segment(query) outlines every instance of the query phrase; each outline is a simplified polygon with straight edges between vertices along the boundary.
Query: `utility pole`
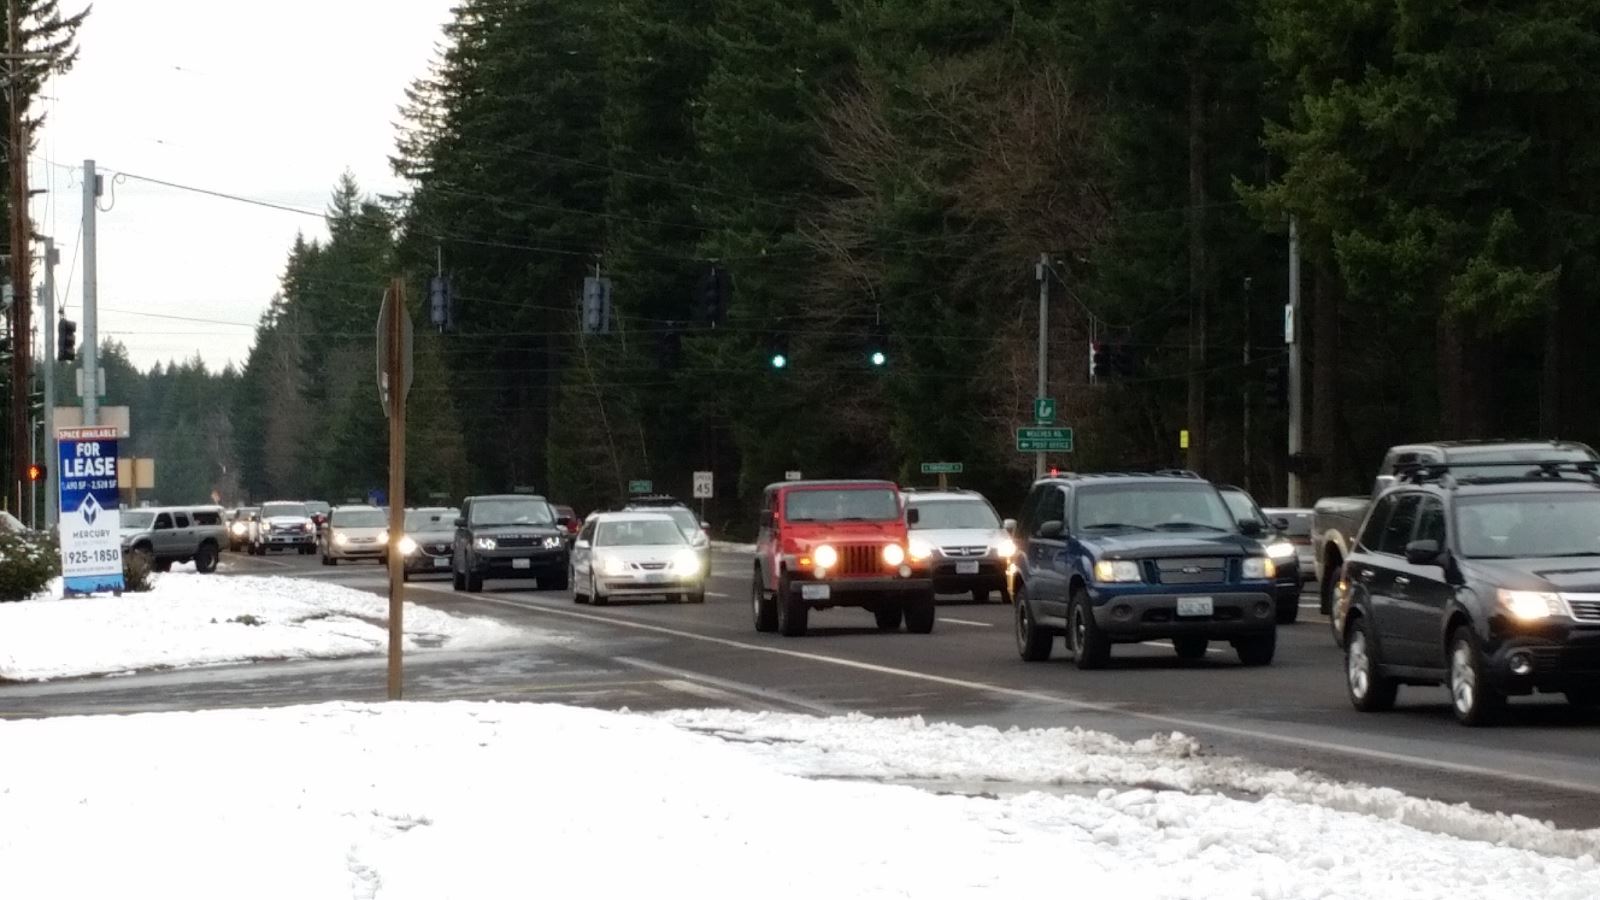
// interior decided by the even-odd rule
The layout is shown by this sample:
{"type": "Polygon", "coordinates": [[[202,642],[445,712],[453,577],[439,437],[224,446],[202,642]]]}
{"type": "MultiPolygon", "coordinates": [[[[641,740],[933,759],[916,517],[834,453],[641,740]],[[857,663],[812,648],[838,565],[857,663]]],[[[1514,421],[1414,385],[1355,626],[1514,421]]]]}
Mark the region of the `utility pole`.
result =
{"type": "Polygon", "coordinates": [[[1251,347],[1252,341],[1251,322],[1252,278],[1246,277],[1243,282],[1243,290],[1244,300],[1243,309],[1244,341],[1243,346],[1242,411],[1242,444],[1243,482],[1246,493],[1253,493],[1251,466],[1251,347]]]}
{"type": "Polygon", "coordinates": [[[43,356],[40,371],[43,384],[43,408],[41,414],[41,455],[52,477],[46,478],[46,494],[44,508],[44,520],[49,527],[56,524],[59,507],[57,461],[54,418],[55,403],[56,323],[54,268],[59,258],[52,237],[45,236],[41,238],[43,249],[44,278],[39,290],[42,319],[43,356]]]}
{"type": "Polygon", "coordinates": [[[83,334],[80,343],[81,350],[82,404],[83,426],[98,425],[99,384],[97,320],[97,269],[96,224],[97,202],[99,194],[99,177],[96,173],[94,160],[90,159],[83,162],[83,212],[81,249],[83,264],[82,280],[83,334]]]}
{"type": "MultiPolygon", "coordinates": [[[[1036,268],[1036,278],[1039,286],[1038,313],[1038,378],[1036,398],[1047,398],[1048,327],[1049,261],[1048,253],[1041,253],[1036,268]]],[[[1043,478],[1046,471],[1046,455],[1044,451],[1037,451],[1035,462],[1035,479],[1043,478]]]]}
{"type": "Polygon", "coordinates": [[[1302,506],[1302,481],[1299,469],[1302,462],[1302,426],[1303,418],[1302,395],[1302,356],[1300,336],[1300,257],[1297,219],[1291,215],[1289,226],[1289,274],[1288,301],[1285,313],[1285,329],[1284,338],[1289,350],[1288,373],[1288,394],[1289,418],[1287,443],[1290,462],[1287,483],[1287,502],[1292,507],[1302,506]]]}
{"type": "Polygon", "coordinates": [[[13,290],[11,309],[12,357],[11,384],[11,433],[9,437],[12,467],[10,477],[17,510],[22,510],[32,439],[31,418],[28,405],[31,349],[30,253],[27,168],[28,148],[19,71],[23,58],[20,22],[22,0],[7,0],[7,55],[6,82],[8,115],[7,150],[10,195],[9,216],[10,278],[13,290]]]}

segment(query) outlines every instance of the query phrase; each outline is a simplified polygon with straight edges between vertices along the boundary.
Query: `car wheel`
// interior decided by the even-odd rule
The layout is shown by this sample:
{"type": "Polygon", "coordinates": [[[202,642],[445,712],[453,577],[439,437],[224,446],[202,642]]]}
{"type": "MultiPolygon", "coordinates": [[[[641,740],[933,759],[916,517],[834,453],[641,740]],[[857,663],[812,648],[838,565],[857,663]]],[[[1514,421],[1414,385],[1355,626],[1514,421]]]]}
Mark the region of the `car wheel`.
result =
{"type": "Polygon", "coordinates": [[[563,591],[569,589],[571,582],[567,569],[560,569],[556,575],[546,578],[541,576],[536,582],[537,589],[563,591]]]}
{"type": "Polygon", "coordinates": [[[1329,561],[1319,592],[1319,607],[1322,614],[1331,616],[1336,598],[1341,561],[1335,559],[1329,561]]]}
{"type": "Polygon", "coordinates": [[[1054,636],[1047,630],[1037,625],[1030,607],[1027,589],[1025,585],[1016,593],[1015,630],[1016,642],[1019,654],[1024,661],[1035,662],[1048,660],[1052,651],[1054,636]]]}
{"type": "Polygon", "coordinates": [[[1185,660],[1198,660],[1204,658],[1210,642],[1206,637],[1183,636],[1173,638],[1172,642],[1178,657],[1185,660]]]}
{"type": "Polygon", "coordinates": [[[1275,655],[1276,641],[1276,629],[1266,634],[1234,641],[1233,646],[1242,665],[1253,667],[1270,665],[1275,655]]]}
{"type": "Polygon", "coordinates": [[[904,604],[904,617],[907,631],[916,634],[929,634],[934,630],[937,607],[934,593],[930,590],[925,593],[915,595],[904,604]]]}
{"type": "Polygon", "coordinates": [[[575,568],[569,567],[568,581],[573,585],[573,599],[575,604],[586,604],[589,599],[589,594],[578,588],[575,572],[575,568]]]}
{"type": "Polygon", "coordinates": [[[170,572],[173,562],[171,559],[157,559],[154,563],[153,567],[154,571],[163,573],[170,572]]]}
{"type": "Polygon", "coordinates": [[[1111,644],[1094,619],[1086,592],[1080,587],[1074,592],[1069,611],[1069,633],[1077,667],[1082,670],[1090,670],[1104,668],[1110,660],[1111,644]]]}
{"type": "Polygon", "coordinates": [[[775,598],[764,590],[759,570],[754,573],[752,584],[752,602],[754,627],[757,632],[767,633],[777,631],[777,612],[775,598]]]}
{"type": "Polygon", "coordinates": [[[464,591],[466,588],[465,576],[460,572],[452,568],[452,586],[455,591],[464,591]]]}
{"type": "Polygon", "coordinates": [[[990,592],[988,589],[972,589],[971,595],[974,602],[980,604],[987,604],[990,600],[990,592]]]}
{"type": "Polygon", "coordinates": [[[1474,634],[1469,625],[1460,625],[1452,633],[1450,642],[1449,677],[1448,684],[1454,713],[1458,721],[1467,726],[1479,726],[1492,724],[1503,710],[1506,698],[1494,689],[1488,680],[1482,654],[1474,634]]]}
{"type": "Polygon", "coordinates": [[[208,574],[214,572],[217,566],[218,558],[218,550],[214,545],[207,543],[199,547],[194,558],[195,567],[198,572],[208,574]]]}
{"type": "Polygon", "coordinates": [[[779,633],[787,637],[796,637],[803,636],[807,630],[809,614],[809,608],[802,599],[796,596],[789,590],[790,580],[787,573],[780,573],[777,587],[778,629],[779,633]]]}
{"type": "Polygon", "coordinates": [[[898,604],[892,604],[878,607],[873,610],[878,630],[884,632],[896,631],[900,628],[904,614],[902,606],[898,604]]]}
{"type": "Polygon", "coordinates": [[[704,586],[686,594],[685,598],[688,603],[695,604],[705,604],[706,592],[704,586]]]}
{"type": "Polygon", "coordinates": [[[469,573],[465,575],[466,581],[466,588],[468,592],[481,592],[483,589],[484,576],[477,574],[469,573]]]}
{"type": "Polygon", "coordinates": [[[1299,599],[1297,595],[1289,598],[1278,598],[1276,606],[1276,623],[1282,625],[1294,624],[1298,620],[1299,610],[1299,599]]]}
{"type": "Polygon", "coordinates": [[[1348,694],[1355,709],[1362,712],[1377,712],[1392,709],[1397,696],[1398,682],[1381,674],[1377,650],[1371,638],[1370,625],[1362,616],[1353,623],[1345,643],[1347,683],[1348,694]]]}

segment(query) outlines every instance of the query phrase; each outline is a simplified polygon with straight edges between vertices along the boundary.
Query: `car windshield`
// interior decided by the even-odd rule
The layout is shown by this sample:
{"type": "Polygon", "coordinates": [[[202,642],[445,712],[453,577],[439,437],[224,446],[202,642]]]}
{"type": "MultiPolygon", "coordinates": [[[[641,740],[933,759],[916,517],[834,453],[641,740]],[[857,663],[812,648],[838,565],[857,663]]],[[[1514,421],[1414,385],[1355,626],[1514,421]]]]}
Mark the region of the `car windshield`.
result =
{"type": "Polygon", "coordinates": [[[354,528],[375,528],[384,527],[387,523],[387,513],[377,509],[359,509],[357,510],[339,510],[333,511],[331,520],[333,525],[341,527],[354,528]]]}
{"type": "Polygon", "coordinates": [[[1216,489],[1205,483],[1131,483],[1122,485],[1080,488],[1077,492],[1074,527],[1079,530],[1137,529],[1142,530],[1202,530],[1235,532],[1238,528],[1216,489]]]}
{"type": "Polygon", "coordinates": [[[699,531],[699,519],[692,511],[686,508],[679,507],[664,509],[659,512],[670,517],[676,525],[685,536],[692,536],[699,531]]]}
{"type": "Polygon", "coordinates": [[[595,546],[652,546],[681,545],[685,543],[685,537],[679,526],[672,521],[664,519],[636,519],[600,522],[596,531],[595,546]]]}
{"type": "Polygon", "coordinates": [[[260,513],[262,518],[285,517],[309,517],[309,512],[306,506],[300,503],[275,503],[262,505],[260,513]]]}
{"type": "Polygon", "coordinates": [[[553,525],[555,520],[552,507],[542,499],[505,498],[478,500],[471,505],[471,524],[482,526],[509,525],[553,525]]]}
{"type": "Polygon", "coordinates": [[[331,510],[331,505],[324,502],[317,502],[313,501],[305,504],[309,513],[314,514],[328,514],[331,510]]]}
{"type": "Polygon", "coordinates": [[[423,532],[453,530],[455,521],[459,516],[459,511],[454,509],[430,509],[428,510],[408,510],[405,517],[405,527],[407,531],[423,532]]]}
{"type": "Polygon", "coordinates": [[[792,522],[885,521],[897,519],[900,514],[897,492],[884,488],[858,488],[854,489],[817,489],[795,490],[788,493],[785,502],[785,519],[792,522]]]}
{"type": "Polygon", "coordinates": [[[1000,528],[1000,521],[991,507],[985,501],[974,499],[914,502],[911,507],[918,511],[918,522],[911,527],[918,530],[973,529],[993,530],[1000,528]]]}
{"type": "Polygon", "coordinates": [[[1236,520],[1245,521],[1255,521],[1263,525],[1268,524],[1262,515],[1258,512],[1254,502],[1250,495],[1241,490],[1223,489],[1220,492],[1230,512],[1236,520]]]}
{"type": "Polygon", "coordinates": [[[155,514],[149,511],[124,511],[119,518],[122,529],[139,530],[147,530],[153,525],[155,514]]]}
{"type": "Polygon", "coordinates": [[[234,513],[233,517],[235,520],[246,519],[258,512],[258,508],[240,508],[234,513]]]}
{"type": "Polygon", "coordinates": [[[1541,558],[1571,556],[1600,556],[1600,494],[1586,491],[1581,493],[1522,493],[1460,498],[1456,510],[1458,541],[1463,555],[1470,558],[1541,558]]]}

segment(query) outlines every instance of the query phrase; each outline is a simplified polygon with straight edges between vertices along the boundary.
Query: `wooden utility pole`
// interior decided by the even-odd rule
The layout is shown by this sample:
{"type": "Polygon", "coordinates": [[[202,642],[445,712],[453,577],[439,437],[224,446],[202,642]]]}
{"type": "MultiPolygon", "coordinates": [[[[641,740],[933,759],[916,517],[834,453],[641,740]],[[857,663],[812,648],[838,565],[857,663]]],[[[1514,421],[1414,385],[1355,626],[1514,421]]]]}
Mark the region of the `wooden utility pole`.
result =
{"type": "MultiPolygon", "coordinates": [[[[19,72],[24,58],[20,26],[21,0],[8,0],[6,87],[8,125],[6,150],[9,175],[9,241],[10,277],[13,293],[10,315],[12,350],[9,445],[11,468],[7,474],[8,496],[15,501],[15,509],[21,512],[30,461],[31,434],[29,408],[31,358],[31,313],[32,305],[27,167],[28,147],[24,115],[24,97],[19,72]]],[[[31,511],[24,519],[32,521],[31,511]]]]}
{"type": "Polygon", "coordinates": [[[412,360],[407,350],[406,331],[409,324],[403,278],[394,278],[385,298],[385,309],[379,320],[387,326],[380,336],[382,352],[386,361],[389,432],[388,546],[386,555],[389,579],[389,614],[387,695],[390,700],[401,700],[403,679],[402,659],[403,641],[404,568],[405,560],[398,547],[404,533],[405,511],[405,464],[406,404],[412,360]]]}

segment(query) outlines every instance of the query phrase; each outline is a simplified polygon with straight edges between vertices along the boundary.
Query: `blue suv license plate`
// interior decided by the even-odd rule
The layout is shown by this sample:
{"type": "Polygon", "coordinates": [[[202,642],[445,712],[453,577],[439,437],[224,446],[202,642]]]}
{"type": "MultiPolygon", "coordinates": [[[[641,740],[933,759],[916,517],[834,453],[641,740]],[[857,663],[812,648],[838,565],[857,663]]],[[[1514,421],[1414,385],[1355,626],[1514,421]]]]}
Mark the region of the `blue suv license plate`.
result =
{"type": "Polygon", "coordinates": [[[1177,601],[1176,614],[1181,617],[1198,617],[1203,616],[1210,617],[1213,613],[1213,597],[1179,597],[1177,601]]]}

